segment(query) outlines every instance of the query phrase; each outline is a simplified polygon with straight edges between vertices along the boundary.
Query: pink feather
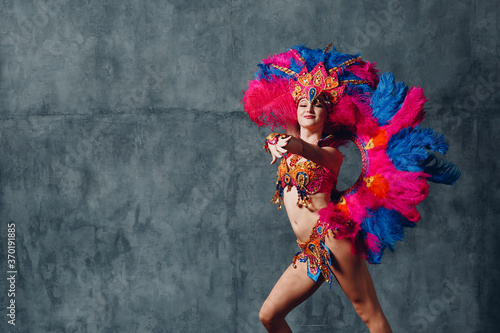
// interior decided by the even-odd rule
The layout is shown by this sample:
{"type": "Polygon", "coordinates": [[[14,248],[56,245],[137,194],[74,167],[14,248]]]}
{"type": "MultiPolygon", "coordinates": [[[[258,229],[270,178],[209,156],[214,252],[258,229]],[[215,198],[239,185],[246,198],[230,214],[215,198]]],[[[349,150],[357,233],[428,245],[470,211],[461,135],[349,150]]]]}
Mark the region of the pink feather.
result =
{"type": "Polygon", "coordinates": [[[297,121],[295,103],[288,89],[288,80],[284,79],[275,79],[270,82],[263,80],[253,80],[249,82],[249,88],[244,94],[243,102],[245,110],[251,119],[260,126],[271,126],[272,130],[278,127],[285,128],[290,124],[295,124],[297,121]]]}
{"type": "Polygon", "coordinates": [[[405,99],[401,107],[397,113],[393,116],[390,122],[386,127],[387,133],[389,137],[396,133],[401,129],[407,127],[414,127],[421,123],[425,116],[425,112],[423,109],[423,105],[427,100],[424,95],[422,88],[418,87],[413,87],[409,89],[405,99]]]}

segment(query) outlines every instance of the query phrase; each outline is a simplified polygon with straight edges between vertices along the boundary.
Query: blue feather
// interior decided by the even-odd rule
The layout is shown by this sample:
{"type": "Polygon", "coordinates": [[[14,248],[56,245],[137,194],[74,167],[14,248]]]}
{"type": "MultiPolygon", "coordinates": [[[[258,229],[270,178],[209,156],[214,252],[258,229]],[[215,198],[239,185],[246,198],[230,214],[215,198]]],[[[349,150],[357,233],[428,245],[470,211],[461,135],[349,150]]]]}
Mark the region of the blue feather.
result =
{"type": "Polygon", "coordinates": [[[368,251],[368,259],[370,263],[379,264],[381,260],[385,248],[389,248],[393,252],[396,241],[400,241],[404,238],[405,232],[404,227],[414,227],[416,224],[408,220],[402,215],[399,212],[381,207],[375,211],[370,210],[368,217],[364,218],[361,227],[366,238],[366,233],[370,233],[379,239],[379,249],[375,252],[371,250],[368,251]]]}
{"type": "MultiPolygon", "coordinates": [[[[348,54],[342,53],[337,52],[336,48],[333,46],[330,52],[326,53],[321,49],[310,49],[302,45],[299,45],[292,47],[292,48],[299,52],[302,58],[306,61],[306,66],[310,72],[319,62],[323,62],[327,70],[336,67],[340,64],[359,56],[359,53],[355,55],[348,54]]],[[[352,79],[360,79],[357,77],[353,76],[352,79]]]]}
{"type": "Polygon", "coordinates": [[[292,58],[291,60],[290,58],[290,70],[291,70],[297,73],[300,73],[303,67],[303,64],[298,62],[298,61],[292,58]]]}
{"type": "MultiPolygon", "coordinates": [[[[352,96],[362,94],[370,94],[374,91],[373,90],[368,84],[358,84],[354,85],[347,85],[345,93],[350,96],[352,96]]],[[[368,97],[366,102],[369,103],[369,97],[368,97]]]]}
{"type": "Polygon", "coordinates": [[[327,58],[325,64],[329,69],[332,68],[337,67],[338,65],[355,58],[359,56],[361,54],[359,53],[353,55],[342,53],[330,53],[327,58]]]}
{"type": "Polygon", "coordinates": [[[292,47],[301,55],[301,57],[305,60],[308,71],[310,71],[320,62],[324,62],[325,56],[325,52],[324,54],[323,50],[317,49],[311,49],[307,48],[303,45],[300,45],[292,47]]]}
{"type": "Polygon", "coordinates": [[[429,151],[436,151],[442,154],[446,153],[448,146],[444,137],[442,134],[437,134],[430,128],[424,129],[417,126],[414,128],[409,127],[401,129],[398,133],[391,136],[388,142],[387,149],[387,154],[397,169],[407,171],[422,171],[426,165],[426,161],[429,156],[434,155],[429,151]]]}
{"type": "Polygon", "coordinates": [[[401,130],[390,138],[387,147],[387,154],[395,166],[398,170],[414,172],[424,171],[425,173],[430,175],[427,179],[436,183],[453,184],[460,176],[460,172],[456,166],[452,163],[443,161],[436,156],[432,151],[435,151],[445,155],[448,148],[445,138],[442,134],[437,134],[431,129],[423,129],[418,126],[414,128],[407,127],[401,130]]]}
{"type": "Polygon", "coordinates": [[[376,90],[373,94],[371,105],[375,119],[376,117],[380,126],[388,124],[390,120],[397,112],[400,108],[406,96],[408,88],[402,81],[395,84],[394,75],[387,72],[382,75],[376,90]]]}
{"type": "Polygon", "coordinates": [[[425,161],[425,165],[423,171],[431,176],[426,179],[433,182],[446,184],[450,185],[454,184],[459,178],[461,174],[456,165],[450,162],[443,161],[438,158],[433,154],[425,161]]]}

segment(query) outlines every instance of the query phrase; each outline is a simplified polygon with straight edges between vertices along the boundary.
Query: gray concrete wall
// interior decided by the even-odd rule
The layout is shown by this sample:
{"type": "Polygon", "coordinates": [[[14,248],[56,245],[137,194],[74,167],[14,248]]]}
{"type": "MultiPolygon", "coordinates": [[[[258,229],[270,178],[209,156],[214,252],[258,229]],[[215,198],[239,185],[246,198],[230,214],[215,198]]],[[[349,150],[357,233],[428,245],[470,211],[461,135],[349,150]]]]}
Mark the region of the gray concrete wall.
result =
{"type": "MultiPolygon", "coordinates": [[[[5,0],[0,5],[0,295],[2,332],[264,332],[256,315],[262,302],[296,251],[295,240],[284,213],[268,202],[274,191],[275,168],[261,147],[268,130],[254,127],[238,103],[260,59],[301,43],[320,49],[332,41],[341,52],[357,52],[409,85],[419,85],[426,91],[428,116],[425,124],[445,133],[450,144],[449,158],[459,165],[463,176],[455,186],[433,186],[428,199],[420,206],[422,220],[393,253],[386,253],[382,265],[370,267],[382,305],[395,332],[498,332],[499,271],[495,256],[499,251],[499,161],[497,156],[500,128],[499,17],[498,1],[391,1],[387,2],[329,1],[143,1],[5,0]],[[16,327],[8,325],[7,224],[16,226],[16,327]]],[[[339,287],[324,287],[287,317],[296,332],[368,332],[339,287]]]]}

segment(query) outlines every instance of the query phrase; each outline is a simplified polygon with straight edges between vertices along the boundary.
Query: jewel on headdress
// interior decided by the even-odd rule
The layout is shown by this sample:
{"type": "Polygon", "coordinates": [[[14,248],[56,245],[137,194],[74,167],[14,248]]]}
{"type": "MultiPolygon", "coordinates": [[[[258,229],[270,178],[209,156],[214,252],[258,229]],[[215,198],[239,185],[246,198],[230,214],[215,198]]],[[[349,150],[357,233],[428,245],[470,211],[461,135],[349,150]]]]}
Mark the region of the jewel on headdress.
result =
{"type": "Polygon", "coordinates": [[[294,91],[292,92],[292,96],[296,101],[302,93],[302,89],[298,84],[296,87],[295,85],[294,91]]]}
{"type": "Polygon", "coordinates": [[[339,82],[333,78],[331,77],[327,77],[325,84],[326,85],[326,89],[332,89],[338,86],[339,82]]]}
{"type": "Polygon", "coordinates": [[[316,66],[310,73],[305,66],[297,76],[297,80],[292,84],[291,89],[292,97],[297,101],[303,98],[307,98],[312,103],[317,97],[323,93],[328,93],[327,98],[328,102],[337,103],[338,97],[344,92],[344,87],[340,87],[337,73],[335,71],[328,74],[323,63],[319,62],[316,66]]]}
{"type": "Polygon", "coordinates": [[[314,101],[317,96],[317,89],[313,87],[311,87],[310,89],[309,87],[308,98],[309,96],[309,101],[314,101]]]}
{"type": "Polygon", "coordinates": [[[316,72],[314,79],[314,85],[319,86],[321,86],[323,83],[323,76],[321,71],[317,71],[319,72],[316,72]]]}
{"type": "Polygon", "coordinates": [[[330,93],[329,99],[334,105],[338,100],[341,95],[342,96],[343,93],[345,89],[345,86],[341,86],[331,90],[330,93]]]}
{"type": "Polygon", "coordinates": [[[299,76],[298,81],[304,86],[308,86],[312,78],[311,74],[309,73],[306,74],[301,76],[299,76]]]}

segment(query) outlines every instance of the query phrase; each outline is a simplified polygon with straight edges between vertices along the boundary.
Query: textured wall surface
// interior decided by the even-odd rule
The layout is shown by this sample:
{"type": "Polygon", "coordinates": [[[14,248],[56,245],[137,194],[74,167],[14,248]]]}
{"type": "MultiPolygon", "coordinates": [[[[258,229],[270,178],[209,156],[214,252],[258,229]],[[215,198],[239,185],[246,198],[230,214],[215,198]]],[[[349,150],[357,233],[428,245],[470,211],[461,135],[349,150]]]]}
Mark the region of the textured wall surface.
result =
{"type": "MultiPolygon", "coordinates": [[[[260,59],[301,43],[320,49],[332,41],[340,52],[361,53],[366,60],[377,63],[381,72],[392,71],[398,80],[423,87],[429,99],[425,124],[445,134],[450,144],[449,159],[457,163],[463,175],[455,186],[433,185],[428,199],[420,205],[422,219],[393,253],[385,253],[382,265],[370,267],[380,301],[395,332],[499,332],[500,273],[495,254],[500,252],[500,207],[498,143],[500,139],[500,70],[498,66],[500,13],[498,1],[317,1],[311,2],[218,0],[214,1],[62,0],[2,0],[0,4],[0,290],[1,332],[265,332],[258,319],[258,308],[298,248],[284,213],[268,202],[274,193],[275,168],[261,147],[268,130],[255,127],[238,103],[260,59]],[[8,325],[9,288],[7,258],[8,223],[16,226],[16,326],[8,325]]],[[[293,330],[299,332],[368,332],[340,288],[322,286],[319,291],[287,317],[293,330]]],[[[340,177],[356,177],[352,160],[348,159],[340,177]]]]}

